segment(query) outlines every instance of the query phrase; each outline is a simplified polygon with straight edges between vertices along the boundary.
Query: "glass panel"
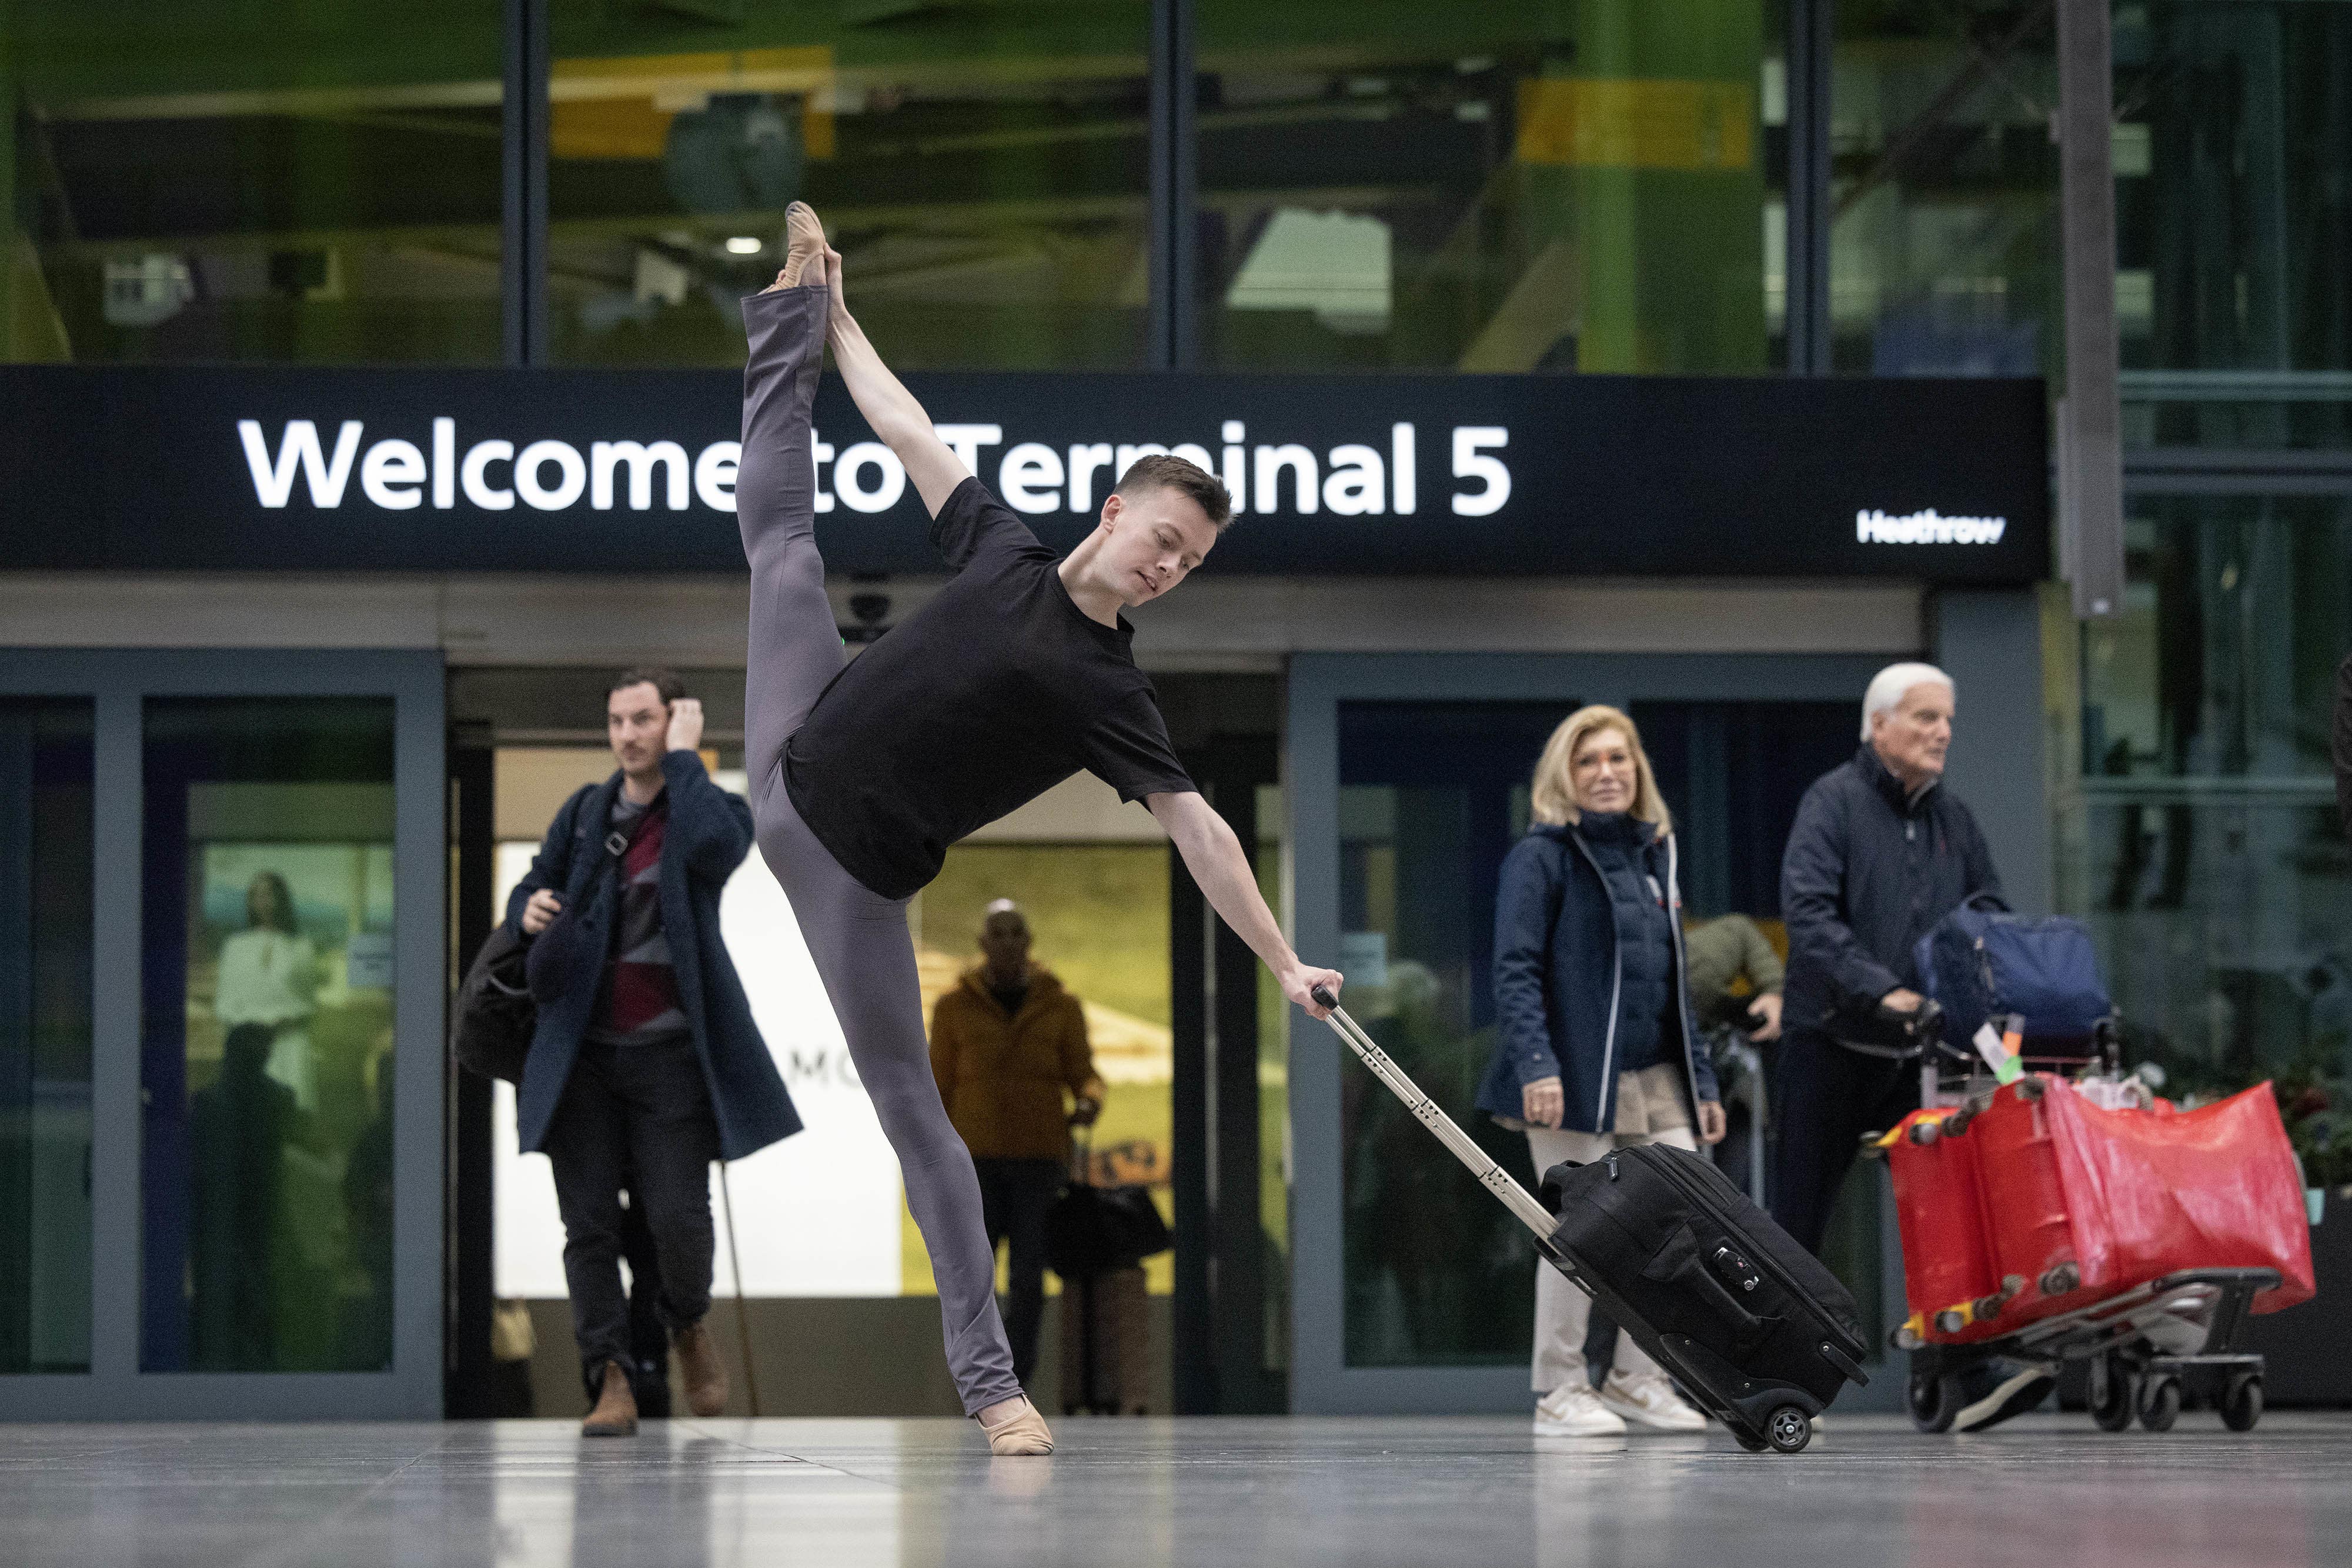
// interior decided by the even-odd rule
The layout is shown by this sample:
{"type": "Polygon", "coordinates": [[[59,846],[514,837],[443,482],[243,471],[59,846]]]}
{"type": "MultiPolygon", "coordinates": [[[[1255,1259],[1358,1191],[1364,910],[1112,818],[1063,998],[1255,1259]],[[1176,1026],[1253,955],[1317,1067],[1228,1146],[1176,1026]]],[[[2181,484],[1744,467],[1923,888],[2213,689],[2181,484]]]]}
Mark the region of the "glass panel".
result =
{"type": "Polygon", "coordinates": [[[2056,99],[2053,6],[2044,0],[1874,0],[1838,5],[1832,73],[1831,287],[1834,369],[1842,372],[1891,375],[2032,375],[2056,372],[2061,345],[2055,156],[2049,131],[2056,99]]]}
{"type": "MultiPolygon", "coordinates": [[[[2162,1063],[2184,1092],[2242,1086],[2272,1073],[2336,1080],[2338,1104],[2351,1092],[2352,961],[2344,933],[2352,928],[2352,871],[2335,810],[2329,748],[2336,665],[2352,639],[2352,504],[2337,497],[2140,497],[2130,499],[2126,612],[2084,630],[2081,788],[2061,804],[2059,867],[2062,905],[2092,922],[2134,1054],[2162,1063]]],[[[2326,1144],[2325,1123],[2294,1124],[2326,1144]]]]}
{"type": "Polygon", "coordinates": [[[0,1374],[89,1372],[91,1306],[92,854],[93,708],[88,700],[11,700],[0,714],[0,1374]]]}
{"type": "Polygon", "coordinates": [[[1208,363],[1234,369],[1378,368],[1678,372],[1756,372],[1786,361],[1771,346],[1770,234],[1785,235],[1780,19],[1765,0],[1589,0],[1584,4],[1270,5],[1209,2],[1200,13],[1199,168],[1203,350],[1208,363]]]}
{"type": "Polygon", "coordinates": [[[1780,186],[1780,31],[1761,0],[1595,0],[1559,7],[1208,5],[1200,18],[1202,329],[1206,362],[1235,370],[1405,367],[1504,371],[1759,371],[1783,361],[1768,341],[1767,232],[1786,226],[1780,186]]]}
{"type": "Polygon", "coordinates": [[[2352,101],[2342,86],[2352,61],[2352,9],[2339,5],[2149,0],[2115,6],[2118,251],[2117,312],[2122,341],[2127,439],[2142,444],[2276,447],[2344,445],[2352,435],[2352,234],[2341,193],[2352,178],[2352,101]]]}
{"type": "Polygon", "coordinates": [[[1148,5],[1077,0],[1040,8],[768,7],[734,26],[681,21],[675,7],[559,8],[552,119],[551,328],[558,358],[579,363],[740,364],[744,348],[737,299],[773,279],[784,205],[801,197],[816,206],[845,260],[848,296],[864,326],[898,368],[1132,368],[1143,363],[1147,298],[1148,5]]]}
{"type": "Polygon", "coordinates": [[[146,706],[144,765],[142,1083],[144,1105],[142,1368],[147,1371],[379,1371],[391,1364],[394,907],[394,704],[390,698],[289,698],[255,700],[151,699],[146,706]]]}
{"type": "MultiPolygon", "coordinates": [[[[1525,821],[1528,783],[1546,737],[1576,704],[1341,704],[1339,710],[1341,956],[1354,1018],[1496,1159],[1517,1175],[1528,1174],[1528,1144],[1473,1107],[1493,1049],[1492,946],[1497,870],[1525,821]]],[[[1531,1333],[1533,1249],[1519,1224],[1430,1142],[1429,1132],[1373,1079],[1350,1061],[1342,1078],[1346,1364],[1358,1366],[1524,1363],[1531,1333]]]]}
{"type": "Polygon", "coordinates": [[[323,0],[299,7],[188,0],[17,0],[0,14],[0,360],[402,361],[495,361],[500,354],[500,0],[422,0],[394,7],[323,0]]]}

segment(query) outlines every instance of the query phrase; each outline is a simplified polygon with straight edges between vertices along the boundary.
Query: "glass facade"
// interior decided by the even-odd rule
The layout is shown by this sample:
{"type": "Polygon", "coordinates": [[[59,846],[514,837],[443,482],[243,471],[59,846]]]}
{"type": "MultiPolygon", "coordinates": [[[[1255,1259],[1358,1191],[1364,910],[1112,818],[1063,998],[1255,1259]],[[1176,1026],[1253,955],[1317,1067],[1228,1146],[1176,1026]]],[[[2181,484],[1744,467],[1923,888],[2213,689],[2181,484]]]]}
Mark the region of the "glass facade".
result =
{"type": "Polygon", "coordinates": [[[2127,597],[2119,617],[2063,630],[2054,643],[2053,712],[2080,723],[2054,758],[2058,902],[2096,932],[2133,1054],[2164,1069],[2171,1092],[2205,1093],[2279,1079],[2291,1132],[2315,1184],[2352,1181],[2352,1139],[2339,1142],[2322,1101],[2352,1091],[2352,997],[2344,937],[2352,875],[2328,765],[2335,669],[2352,642],[2352,502],[2309,466],[2352,438],[2352,211],[2343,197],[2352,162],[2352,11],[2335,5],[2156,2],[2115,6],[2119,314],[2125,402],[2127,597]]]}
{"type": "Polygon", "coordinates": [[[303,5],[298,22],[281,8],[225,0],[81,5],[66,0],[16,0],[0,16],[0,359],[17,361],[496,361],[500,350],[501,99],[499,0],[427,0],[394,9],[344,3],[303,5]]]}
{"type": "Polygon", "coordinates": [[[390,698],[149,699],[145,706],[142,1083],[143,1092],[142,1371],[383,1371],[392,1360],[393,702],[390,698]]]}
{"type": "Polygon", "coordinates": [[[2352,434],[2352,209],[2344,193],[2352,180],[2352,16],[2339,5],[2150,2],[2116,7],[2118,306],[2130,441],[2142,447],[2341,448],[2352,434]]]}
{"type": "Polygon", "coordinates": [[[577,363],[740,364],[743,339],[736,300],[771,282],[781,263],[782,209],[796,197],[813,203],[844,256],[847,292],[863,323],[900,369],[1122,369],[1144,364],[1150,130],[1144,5],[1093,0],[1037,10],[960,7],[857,20],[818,11],[767,12],[727,31],[726,53],[712,53],[711,27],[660,6],[559,15],[551,132],[551,322],[556,358],[577,363]]]}
{"type": "Polygon", "coordinates": [[[2057,156],[2049,133],[2057,99],[2053,7],[2038,0],[1865,0],[1836,5],[1831,89],[1830,298],[1832,366],[1838,373],[1891,375],[2054,375],[2062,342],[2058,270],[2057,156]]]}
{"type": "Polygon", "coordinates": [[[0,716],[0,1374],[88,1372],[91,1347],[93,972],[93,706],[88,699],[11,700],[0,716]]]}
{"type": "Polygon", "coordinates": [[[1200,319],[1204,363],[1230,369],[1454,369],[1476,371],[1750,372],[1774,367],[1767,234],[1784,222],[1777,120],[1781,105],[1778,15],[1761,0],[1600,0],[1568,4],[1486,3],[1441,6],[1202,5],[1200,15],[1201,98],[1198,111],[1200,319]]]}

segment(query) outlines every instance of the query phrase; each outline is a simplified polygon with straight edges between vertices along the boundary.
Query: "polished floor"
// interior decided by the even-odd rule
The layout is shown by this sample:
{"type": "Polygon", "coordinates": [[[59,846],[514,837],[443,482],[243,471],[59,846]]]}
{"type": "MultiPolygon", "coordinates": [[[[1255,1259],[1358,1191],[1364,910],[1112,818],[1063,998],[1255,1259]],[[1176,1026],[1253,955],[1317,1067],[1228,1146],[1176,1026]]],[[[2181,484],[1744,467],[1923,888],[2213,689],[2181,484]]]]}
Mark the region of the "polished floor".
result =
{"type": "Polygon", "coordinates": [[[0,1427],[0,1563],[89,1568],[309,1564],[711,1566],[715,1565],[1010,1564],[1647,1564],[2074,1568],[2249,1564],[2284,1568],[2352,1558],[2352,1416],[2276,1413],[2243,1437],[2195,1413],[2168,1436],[2097,1434],[2082,1416],[2035,1416],[1979,1437],[1921,1437],[1895,1417],[1837,1417],[1803,1456],[1749,1456],[1721,1434],[1594,1442],[1530,1438],[1522,1423],[1497,1419],[1211,1419],[1060,1422],[1064,1450],[1047,1460],[990,1460],[968,1425],[948,1421],[651,1422],[636,1439],[584,1443],[562,1423],[268,1427],[0,1427]]]}

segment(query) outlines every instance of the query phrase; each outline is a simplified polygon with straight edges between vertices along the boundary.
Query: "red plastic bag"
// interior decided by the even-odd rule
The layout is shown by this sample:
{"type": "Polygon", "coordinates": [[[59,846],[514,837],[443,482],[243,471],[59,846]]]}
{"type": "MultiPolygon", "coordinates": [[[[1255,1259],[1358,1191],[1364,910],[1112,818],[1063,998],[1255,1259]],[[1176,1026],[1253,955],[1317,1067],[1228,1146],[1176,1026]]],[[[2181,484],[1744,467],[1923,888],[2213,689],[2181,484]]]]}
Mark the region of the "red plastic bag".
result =
{"type": "Polygon", "coordinates": [[[2085,1284],[2108,1293],[2181,1270],[2265,1266],[2280,1271],[2282,1286],[2255,1297],[2252,1311],[2271,1313],[2315,1295],[2306,1207],[2300,1172],[2267,1082],[2211,1105],[2181,1113],[2160,1103],[2156,1112],[2101,1110],[2058,1083],[2044,1099],[2085,1284]]]}

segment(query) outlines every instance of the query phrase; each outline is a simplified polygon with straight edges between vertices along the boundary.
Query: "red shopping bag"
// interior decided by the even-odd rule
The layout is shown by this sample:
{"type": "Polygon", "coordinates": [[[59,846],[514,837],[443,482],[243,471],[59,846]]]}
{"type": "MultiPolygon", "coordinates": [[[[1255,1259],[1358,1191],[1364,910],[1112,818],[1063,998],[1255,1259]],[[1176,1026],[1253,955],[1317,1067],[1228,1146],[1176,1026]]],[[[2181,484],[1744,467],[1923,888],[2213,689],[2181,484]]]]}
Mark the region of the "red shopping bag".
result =
{"type": "Polygon", "coordinates": [[[2109,1293],[2179,1270],[2263,1266],[2279,1270],[2283,1285],[2255,1298],[2253,1312],[2274,1312],[2315,1295],[2307,1214],[2300,1173],[2268,1083],[2185,1113],[2160,1101],[2155,1111],[2102,1110],[2054,1082],[2044,1100],[2085,1285],[2109,1293]]]}

